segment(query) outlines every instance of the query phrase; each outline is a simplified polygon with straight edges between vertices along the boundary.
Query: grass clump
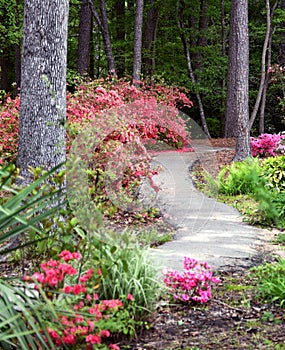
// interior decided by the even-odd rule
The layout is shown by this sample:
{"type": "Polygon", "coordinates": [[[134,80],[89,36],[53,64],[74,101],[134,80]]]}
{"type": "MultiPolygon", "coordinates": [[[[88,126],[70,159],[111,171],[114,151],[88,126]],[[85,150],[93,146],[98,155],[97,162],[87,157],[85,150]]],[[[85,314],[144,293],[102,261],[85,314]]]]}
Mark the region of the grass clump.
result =
{"type": "Polygon", "coordinates": [[[263,301],[273,303],[273,302],[277,303],[281,308],[285,307],[285,260],[280,258],[277,262],[271,263],[267,263],[263,265],[255,267],[251,269],[251,278],[256,281],[257,294],[263,301]]]}

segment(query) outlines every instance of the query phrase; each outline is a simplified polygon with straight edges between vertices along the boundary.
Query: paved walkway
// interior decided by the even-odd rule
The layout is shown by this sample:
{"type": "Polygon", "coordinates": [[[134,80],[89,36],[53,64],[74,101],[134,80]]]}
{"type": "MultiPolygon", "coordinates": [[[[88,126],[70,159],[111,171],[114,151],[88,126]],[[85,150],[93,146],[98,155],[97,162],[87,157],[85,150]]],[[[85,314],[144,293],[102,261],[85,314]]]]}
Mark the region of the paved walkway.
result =
{"type": "Polygon", "coordinates": [[[257,254],[257,248],[265,241],[266,231],[251,226],[243,222],[239,212],[230,206],[217,202],[214,198],[209,198],[195,188],[189,174],[189,168],[202,152],[211,151],[211,147],[197,147],[194,152],[182,153],[172,152],[162,153],[154,158],[154,163],[162,166],[164,170],[155,178],[155,183],[161,187],[158,197],[158,202],[164,213],[167,220],[177,228],[174,240],[152,250],[155,259],[160,267],[165,268],[183,269],[183,259],[185,255],[203,261],[207,261],[217,268],[249,264],[251,258],[257,254]]]}

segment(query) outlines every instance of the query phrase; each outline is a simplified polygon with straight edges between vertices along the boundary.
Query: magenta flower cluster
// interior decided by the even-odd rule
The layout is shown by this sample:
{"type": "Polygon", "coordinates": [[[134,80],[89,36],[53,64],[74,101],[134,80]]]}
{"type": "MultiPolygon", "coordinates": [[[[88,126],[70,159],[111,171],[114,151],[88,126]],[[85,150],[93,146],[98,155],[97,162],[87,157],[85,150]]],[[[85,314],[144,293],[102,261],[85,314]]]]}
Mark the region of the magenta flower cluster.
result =
{"type": "Polygon", "coordinates": [[[184,257],[184,271],[181,273],[175,270],[167,269],[169,270],[164,271],[164,283],[168,288],[169,292],[175,300],[179,300],[184,302],[193,301],[204,303],[208,301],[212,297],[211,292],[211,283],[218,283],[220,282],[219,278],[213,276],[212,267],[206,262],[199,263],[195,258],[184,257]]]}
{"type": "Polygon", "coordinates": [[[252,153],[253,157],[259,156],[260,158],[271,156],[281,155],[285,153],[285,146],[282,142],[282,140],[285,140],[285,135],[279,134],[266,134],[266,133],[258,136],[257,138],[253,137],[250,138],[251,142],[252,149],[252,153]]]}

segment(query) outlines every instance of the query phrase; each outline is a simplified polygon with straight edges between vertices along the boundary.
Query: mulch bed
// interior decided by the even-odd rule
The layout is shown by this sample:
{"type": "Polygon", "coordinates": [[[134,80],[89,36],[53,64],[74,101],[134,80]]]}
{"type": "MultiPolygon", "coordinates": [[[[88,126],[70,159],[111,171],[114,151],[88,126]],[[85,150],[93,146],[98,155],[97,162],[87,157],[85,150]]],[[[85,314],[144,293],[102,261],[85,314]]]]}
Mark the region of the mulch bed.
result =
{"type": "Polygon", "coordinates": [[[139,334],[137,340],[132,342],[120,342],[122,348],[127,347],[134,350],[165,349],[169,350],[180,349],[196,350],[201,349],[275,349],[276,344],[285,344],[284,328],[285,324],[285,314],[280,308],[273,305],[261,304],[255,296],[253,290],[228,290],[226,285],[233,279],[240,284],[248,284],[246,277],[246,271],[220,271],[221,283],[214,289],[214,298],[205,305],[191,304],[180,305],[176,304],[170,305],[166,302],[162,302],[157,308],[150,321],[150,329],[139,334]]]}

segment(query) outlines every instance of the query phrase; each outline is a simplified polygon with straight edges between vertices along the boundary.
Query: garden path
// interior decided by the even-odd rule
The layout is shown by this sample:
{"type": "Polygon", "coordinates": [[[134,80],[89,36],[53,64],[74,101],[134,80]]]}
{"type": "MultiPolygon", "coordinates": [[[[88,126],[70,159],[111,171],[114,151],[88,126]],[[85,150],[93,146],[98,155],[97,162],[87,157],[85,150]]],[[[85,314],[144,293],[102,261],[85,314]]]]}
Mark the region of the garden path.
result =
{"type": "Polygon", "coordinates": [[[157,200],[166,220],[178,229],[173,240],[150,251],[159,267],[183,270],[183,256],[188,256],[201,261],[206,261],[216,268],[223,268],[231,266],[245,267],[251,264],[253,259],[258,256],[271,235],[269,231],[250,226],[243,221],[239,212],[231,206],[218,202],[214,198],[210,198],[196,189],[190,176],[189,169],[197,159],[202,159],[201,155],[206,152],[213,152],[213,166],[215,166],[215,153],[213,147],[196,145],[193,152],[179,153],[174,151],[162,153],[153,158],[154,164],[162,166],[163,170],[154,179],[155,183],[161,188],[157,196],[157,200]]]}

